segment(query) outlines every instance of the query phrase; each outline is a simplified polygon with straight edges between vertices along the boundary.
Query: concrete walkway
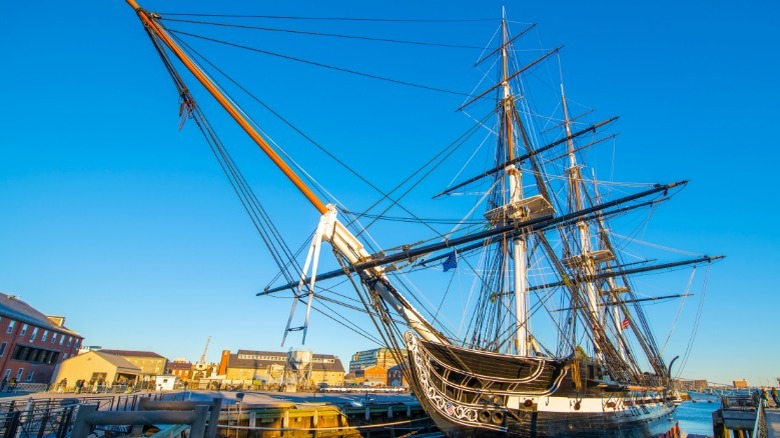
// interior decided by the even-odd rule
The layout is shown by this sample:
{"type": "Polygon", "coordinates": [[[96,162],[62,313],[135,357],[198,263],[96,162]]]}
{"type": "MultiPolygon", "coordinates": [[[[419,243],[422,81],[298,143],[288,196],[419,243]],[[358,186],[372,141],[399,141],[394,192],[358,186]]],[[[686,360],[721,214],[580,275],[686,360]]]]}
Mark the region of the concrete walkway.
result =
{"type": "Polygon", "coordinates": [[[767,438],[780,438],[780,409],[766,409],[767,431],[767,438]]]}

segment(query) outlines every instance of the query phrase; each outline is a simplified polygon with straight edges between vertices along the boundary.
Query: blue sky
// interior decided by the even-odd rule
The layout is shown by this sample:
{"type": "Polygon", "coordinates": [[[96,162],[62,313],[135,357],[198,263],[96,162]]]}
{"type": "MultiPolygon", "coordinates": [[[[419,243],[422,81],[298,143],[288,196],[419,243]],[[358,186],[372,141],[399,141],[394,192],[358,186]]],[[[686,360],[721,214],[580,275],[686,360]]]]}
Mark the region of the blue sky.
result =
{"type": "MultiPolygon", "coordinates": [[[[222,349],[277,350],[290,303],[254,297],[275,272],[258,237],[192,123],[179,132],[178,101],[174,88],[132,10],[122,1],[88,1],[77,4],[6,2],[0,22],[1,83],[0,122],[0,292],[17,295],[43,312],[67,316],[68,326],[86,337],[85,343],[112,348],[152,350],[171,358],[198,359],[208,336],[212,337],[208,358],[216,362],[222,349]]],[[[780,374],[780,351],[772,340],[780,328],[778,291],[771,278],[780,261],[775,165],[780,157],[775,131],[780,96],[777,22],[780,17],[778,2],[600,2],[525,2],[469,1],[329,2],[303,1],[292,3],[233,2],[219,9],[213,2],[141,2],[147,9],[169,12],[436,19],[496,18],[504,5],[511,20],[539,24],[533,36],[550,48],[561,45],[567,96],[595,109],[601,119],[620,114],[616,175],[629,181],[660,182],[690,179],[692,184],[658,213],[646,239],[700,253],[728,256],[712,268],[701,323],[685,376],[723,382],[744,377],[757,386],[780,374]]],[[[386,189],[393,186],[435,151],[460,133],[470,121],[455,111],[463,97],[410,89],[263,57],[249,57],[231,72],[302,129],[386,189]]],[[[479,51],[365,45],[358,51],[341,51],[334,41],[260,33],[246,37],[256,46],[390,77],[469,92],[479,78],[471,67],[479,51]]],[[[304,201],[281,180],[239,133],[227,130],[223,139],[236,144],[236,160],[249,167],[249,181],[275,205],[286,230],[301,230],[290,246],[300,246],[317,223],[315,211],[296,208],[304,201]]],[[[331,24],[285,23],[307,29],[482,46],[495,29],[496,22],[415,25],[331,24]]],[[[376,194],[348,190],[356,183],[276,121],[260,113],[261,124],[332,192],[349,204],[366,205],[376,194]]],[[[375,347],[314,317],[309,349],[338,355],[347,363],[352,352],[375,347]]],[[[215,59],[236,66],[237,52],[211,48],[215,59]]],[[[435,216],[437,209],[421,201],[414,205],[435,216]]],[[[388,244],[405,241],[386,234],[388,244]]],[[[214,112],[215,125],[224,118],[214,112]]]]}

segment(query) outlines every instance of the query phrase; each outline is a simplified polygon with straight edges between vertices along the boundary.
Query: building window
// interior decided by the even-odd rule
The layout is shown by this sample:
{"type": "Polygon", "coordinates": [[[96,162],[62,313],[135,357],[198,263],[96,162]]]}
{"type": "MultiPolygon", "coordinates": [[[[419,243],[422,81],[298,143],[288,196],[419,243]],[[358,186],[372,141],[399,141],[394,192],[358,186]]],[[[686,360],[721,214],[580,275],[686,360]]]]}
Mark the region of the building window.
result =
{"type": "Polygon", "coordinates": [[[53,345],[56,341],[57,337],[57,333],[56,332],[52,334],[51,344],[52,343],[53,345]]]}
{"type": "Polygon", "coordinates": [[[12,357],[13,360],[24,360],[25,355],[28,350],[28,348],[23,346],[17,345],[15,349],[14,350],[12,357]]]}
{"type": "Polygon", "coordinates": [[[20,379],[21,379],[24,372],[24,368],[19,368],[18,372],[16,376],[17,383],[20,379]]]}
{"type": "Polygon", "coordinates": [[[11,369],[6,369],[5,373],[4,371],[4,376],[3,378],[6,382],[9,378],[11,373],[11,369]]]}
{"type": "Polygon", "coordinates": [[[36,338],[38,333],[39,329],[38,327],[35,327],[32,332],[31,334],[30,341],[35,341],[36,338]]]}
{"type": "Polygon", "coordinates": [[[28,327],[29,327],[28,324],[23,324],[22,328],[20,332],[20,336],[22,336],[26,335],[28,327]]]}
{"type": "Polygon", "coordinates": [[[44,331],[41,338],[41,342],[46,342],[48,335],[48,330],[44,330],[44,331]]]}
{"type": "Polygon", "coordinates": [[[11,358],[14,360],[37,363],[45,363],[52,364],[56,362],[60,352],[53,351],[32,347],[17,345],[12,353],[11,358]]]}
{"type": "Polygon", "coordinates": [[[33,378],[35,371],[33,370],[34,371],[30,371],[27,377],[26,382],[31,382],[33,378]]]}
{"type": "Polygon", "coordinates": [[[65,339],[65,335],[63,333],[60,337],[60,340],[59,345],[63,345],[65,339]]]}
{"type": "Polygon", "coordinates": [[[7,329],[7,333],[9,334],[12,333],[13,330],[15,326],[16,323],[16,321],[11,320],[7,329]]]}
{"type": "Polygon", "coordinates": [[[4,356],[3,355],[7,347],[7,342],[2,342],[2,344],[0,344],[0,356],[4,356]]]}
{"type": "Polygon", "coordinates": [[[68,347],[71,346],[72,340],[73,340],[72,336],[68,336],[68,340],[67,345],[68,347]]]}

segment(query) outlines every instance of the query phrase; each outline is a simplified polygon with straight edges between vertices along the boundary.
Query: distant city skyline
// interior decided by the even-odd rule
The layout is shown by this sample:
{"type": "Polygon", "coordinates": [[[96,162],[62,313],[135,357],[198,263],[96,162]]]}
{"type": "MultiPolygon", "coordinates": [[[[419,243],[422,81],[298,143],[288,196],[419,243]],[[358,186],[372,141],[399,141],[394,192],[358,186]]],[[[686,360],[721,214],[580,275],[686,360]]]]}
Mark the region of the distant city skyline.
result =
{"type": "MultiPolygon", "coordinates": [[[[79,4],[8,2],[0,32],[2,100],[0,110],[0,292],[16,295],[43,313],[66,316],[67,326],[85,337],[83,344],[115,349],[150,350],[167,357],[198,360],[210,335],[207,362],[219,362],[220,351],[305,349],[349,360],[352,353],[380,346],[313,312],[306,346],[296,334],[280,345],[290,308],[289,300],[256,296],[278,271],[192,121],[180,128],[179,97],[134,12],[122,1],[88,0],[79,4]]],[[[773,386],[780,371],[780,350],[768,342],[777,331],[780,300],[770,279],[780,262],[777,193],[773,167],[780,159],[773,132],[780,95],[777,24],[780,2],[757,1],[738,4],[660,1],[648,5],[611,1],[597,5],[580,2],[528,3],[449,1],[374,3],[298,1],[293,3],[220,5],[203,1],[140,1],[150,11],[319,17],[385,17],[391,19],[493,20],[366,27],[361,34],[476,46],[488,43],[504,6],[513,23],[539,23],[531,37],[550,48],[561,45],[567,96],[607,117],[620,114],[614,161],[597,170],[640,182],[692,181],[687,188],[654,214],[652,226],[641,231],[661,244],[727,258],[711,267],[699,325],[684,317],[676,327],[661,320],[660,335],[675,331],[663,359],[685,354],[688,340],[682,329],[698,328],[683,376],[722,383],[745,378],[752,385],[773,386]]],[[[289,63],[281,73],[268,67],[284,61],[269,57],[236,62],[233,51],[216,49],[215,57],[243,67],[234,73],[239,81],[256,81],[258,96],[354,168],[388,188],[411,172],[429,153],[452,139],[468,117],[454,112],[462,98],[423,91],[289,63]]],[[[250,38],[270,48],[320,60],[338,59],[344,66],[402,80],[417,81],[467,92],[480,80],[472,65],[480,50],[438,47],[434,53],[420,47],[375,49],[368,44],[357,57],[299,35],[253,33],[250,38]]],[[[236,144],[235,155],[255,190],[279,212],[279,226],[294,236],[293,249],[306,245],[319,216],[291,208],[303,202],[297,193],[279,179],[264,157],[239,133],[228,129],[222,140],[236,144]]],[[[335,174],[333,163],[274,118],[262,115],[259,123],[328,188],[351,205],[363,206],[371,195],[351,190],[358,182],[335,174]]],[[[678,293],[678,285],[655,286],[647,294],[678,293]]],[[[429,197],[415,205],[426,213],[437,212],[429,197]]],[[[380,237],[383,246],[404,240],[390,232],[380,237]]],[[[656,308],[674,316],[678,304],[658,304],[656,308]]],[[[331,22],[316,31],[337,33],[341,24],[331,22]]],[[[222,113],[208,115],[221,122],[222,113]]]]}

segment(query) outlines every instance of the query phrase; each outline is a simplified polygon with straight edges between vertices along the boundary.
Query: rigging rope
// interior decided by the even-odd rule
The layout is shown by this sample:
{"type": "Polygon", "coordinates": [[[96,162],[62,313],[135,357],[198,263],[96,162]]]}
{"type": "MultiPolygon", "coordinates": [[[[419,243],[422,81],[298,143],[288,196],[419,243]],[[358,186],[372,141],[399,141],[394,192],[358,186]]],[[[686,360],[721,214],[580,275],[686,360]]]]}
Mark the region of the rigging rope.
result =
{"type": "MultiPolygon", "coordinates": [[[[323,198],[335,200],[335,196],[330,193],[321,185],[304,169],[283,149],[268,135],[263,131],[250,115],[245,112],[219,83],[212,78],[211,80],[245,117],[258,131],[263,133],[266,138],[276,149],[280,154],[284,156],[295,169],[313,185],[315,189],[323,198]]],[[[208,64],[232,83],[244,92],[294,130],[321,150],[328,154],[322,147],[307,136],[279,114],[217,67],[202,55],[180,38],[173,34],[172,37],[190,56],[194,55],[201,59],[208,64]]],[[[335,161],[343,166],[349,171],[353,172],[358,178],[365,179],[335,157],[331,156],[335,161]]],[[[205,74],[205,69],[198,63],[198,68],[205,74]]]]}
{"type": "Polygon", "coordinates": [[[176,16],[213,17],[234,18],[254,18],[271,19],[294,20],[325,21],[354,21],[406,23],[448,23],[471,22],[485,22],[490,21],[494,22],[498,20],[493,18],[457,19],[393,19],[379,18],[357,17],[318,17],[296,16],[258,15],[220,14],[190,13],[178,13],[160,12],[159,15],[176,16]]]}
{"type": "Polygon", "coordinates": [[[217,39],[182,31],[166,28],[170,32],[179,35],[184,35],[229,46],[263,54],[315,66],[365,77],[412,87],[449,94],[465,96],[464,93],[405,81],[393,79],[373,74],[366,73],[313,61],[291,56],[251,47],[240,44],[217,39]]]}
{"type": "MultiPolygon", "coordinates": [[[[280,120],[291,128],[305,139],[324,153],[371,188],[383,196],[372,206],[368,210],[379,204],[382,200],[387,199],[391,201],[391,206],[396,205],[404,211],[413,216],[415,215],[400,203],[400,199],[392,199],[391,194],[404,183],[402,183],[390,192],[384,192],[370,181],[348,165],[345,162],[334,155],[288,120],[232,78],[184,41],[174,35],[174,37],[187,51],[192,53],[201,59],[254,100],[265,108],[280,120]]],[[[318,191],[323,192],[324,188],[320,185],[300,166],[283,150],[275,143],[274,144],[277,148],[291,163],[295,165],[296,169],[317,187],[318,191]]],[[[357,231],[356,235],[362,235],[366,229],[370,224],[357,231]]],[[[348,226],[356,226],[357,218],[345,224],[348,226]]],[[[336,199],[332,194],[326,192],[326,198],[336,199]]],[[[258,125],[247,114],[247,118],[252,121],[253,125],[258,125]]],[[[434,228],[426,224],[432,231],[437,232],[434,228]]],[[[418,218],[418,222],[426,223],[418,218]]]]}
{"type": "Polygon", "coordinates": [[[385,42],[403,44],[438,47],[455,48],[475,49],[484,50],[484,48],[479,46],[456,45],[452,44],[423,42],[421,41],[403,40],[361,36],[296,30],[292,29],[271,28],[267,27],[243,25],[228,23],[210,22],[191,20],[173,19],[163,17],[162,20],[176,22],[227,27],[285,33],[315,36],[321,36],[348,39],[362,40],[376,42],[385,42]]]}
{"type": "Polygon", "coordinates": [[[684,354],[683,359],[677,374],[678,379],[682,374],[687,364],[693,345],[700,324],[702,309],[703,311],[704,300],[709,281],[709,277],[711,265],[708,264],[704,277],[704,282],[702,286],[702,291],[694,322],[694,324],[690,338],[684,354]]]}
{"type": "Polygon", "coordinates": [[[254,193],[249,186],[230,155],[202,112],[190,95],[181,77],[176,70],[161,43],[153,34],[148,31],[147,32],[163,63],[170,75],[182,99],[182,104],[196,124],[206,140],[219,165],[227,177],[230,184],[253,223],[261,238],[268,248],[275,263],[288,281],[292,281],[294,277],[289,271],[291,266],[295,269],[300,269],[286,244],[254,193]]]}

